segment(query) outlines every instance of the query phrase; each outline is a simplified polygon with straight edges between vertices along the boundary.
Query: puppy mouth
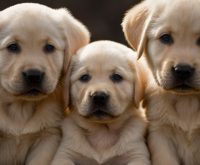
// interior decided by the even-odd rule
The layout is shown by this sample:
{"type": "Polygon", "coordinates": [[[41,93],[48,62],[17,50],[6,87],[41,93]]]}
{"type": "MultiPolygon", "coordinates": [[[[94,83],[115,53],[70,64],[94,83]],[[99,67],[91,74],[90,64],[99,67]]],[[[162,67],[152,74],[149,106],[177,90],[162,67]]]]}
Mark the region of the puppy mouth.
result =
{"type": "Polygon", "coordinates": [[[181,85],[177,85],[174,89],[181,90],[179,91],[186,90],[190,90],[194,89],[190,86],[186,84],[179,84],[181,85]]]}
{"type": "Polygon", "coordinates": [[[199,90],[195,87],[197,86],[193,83],[193,80],[179,81],[181,80],[171,79],[161,79],[161,81],[160,81],[157,79],[156,79],[159,86],[160,86],[166,90],[169,90],[178,92],[182,93],[180,92],[196,91],[199,90]]]}
{"type": "Polygon", "coordinates": [[[165,88],[165,89],[174,91],[175,92],[179,93],[198,92],[198,90],[190,84],[188,83],[181,83],[177,84],[174,84],[173,86],[165,88]]]}
{"type": "Polygon", "coordinates": [[[32,97],[36,97],[41,95],[45,95],[46,93],[40,88],[32,87],[34,88],[29,88],[23,91],[18,94],[19,96],[32,97]]]}
{"type": "Polygon", "coordinates": [[[107,109],[101,108],[96,108],[91,110],[90,111],[89,113],[86,117],[86,118],[93,119],[100,121],[103,120],[101,121],[106,120],[116,117],[109,112],[108,111],[107,109]]]}
{"type": "Polygon", "coordinates": [[[21,95],[32,96],[37,96],[41,94],[44,94],[41,90],[37,89],[33,89],[35,88],[28,90],[21,95]]]}
{"type": "Polygon", "coordinates": [[[111,117],[112,115],[106,112],[101,110],[98,110],[96,111],[91,114],[90,115],[90,116],[94,116],[98,118],[100,118],[111,117]]]}

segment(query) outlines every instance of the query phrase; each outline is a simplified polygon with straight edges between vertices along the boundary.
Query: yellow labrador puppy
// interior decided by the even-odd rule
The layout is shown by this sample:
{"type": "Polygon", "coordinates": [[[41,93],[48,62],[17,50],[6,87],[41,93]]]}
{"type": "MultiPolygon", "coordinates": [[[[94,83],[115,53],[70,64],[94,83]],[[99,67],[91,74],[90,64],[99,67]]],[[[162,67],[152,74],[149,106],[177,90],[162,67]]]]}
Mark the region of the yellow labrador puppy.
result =
{"type": "Polygon", "coordinates": [[[155,1],[151,0],[147,0],[142,2],[129,11],[125,17],[123,24],[123,28],[127,39],[134,49],[138,50],[138,55],[144,55],[154,78],[152,78],[152,82],[147,90],[147,97],[146,101],[147,111],[147,117],[150,122],[148,142],[152,158],[153,165],[200,165],[200,93],[200,24],[199,20],[200,16],[200,0],[159,0],[155,1]]]}
{"type": "Polygon", "coordinates": [[[55,10],[42,5],[29,3],[15,5],[0,12],[0,164],[5,165],[19,165],[23,164],[42,165],[49,165],[57,148],[60,138],[60,133],[59,124],[63,114],[62,112],[64,108],[61,92],[62,85],[61,82],[63,74],[64,64],[67,63],[67,58],[78,48],[88,43],[89,39],[89,34],[86,28],[64,9],[55,10]]]}
{"type": "Polygon", "coordinates": [[[144,138],[146,127],[146,123],[142,114],[141,110],[137,107],[143,95],[145,80],[140,70],[140,67],[136,60],[133,60],[135,53],[125,46],[111,41],[97,41],[88,45],[79,51],[72,61],[71,68],[71,91],[70,95],[72,112],[64,121],[62,129],[63,129],[63,138],[61,144],[53,161],[53,165],[73,165],[77,164],[84,165],[97,165],[101,164],[108,165],[149,165],[149,157],[144,138]]]}

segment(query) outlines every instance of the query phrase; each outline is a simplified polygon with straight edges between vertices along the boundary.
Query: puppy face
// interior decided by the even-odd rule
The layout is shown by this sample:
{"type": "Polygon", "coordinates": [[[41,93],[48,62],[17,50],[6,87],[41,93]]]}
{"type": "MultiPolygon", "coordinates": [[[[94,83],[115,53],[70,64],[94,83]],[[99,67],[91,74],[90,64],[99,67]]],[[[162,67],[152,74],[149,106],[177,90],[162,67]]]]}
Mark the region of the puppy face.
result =
{"type": "Polygon", "coordinates": [[[76,20],[63,9],[56,10],[37,4],[26,3],[14,6],[5,10],[0,13],[1,22],[0,23],[0,83],[3,90],[7,92],[7,94],[24,99],[38,99],[48,95],[54,91],[57,85],[64,67],[66,56],[70,56],[71,53],[88,42],[89,38],[87,30],[76,20]],[[74,44],[76,37],[80,37],[80,43],[74,44]],[[78,36],[72,34],[76,32],[78,36]],[[77,27],[81,30],[76,30],[77,27]]]}
{"type": "Polygon", "coordinates": [[[81,116],[85,117],[93,121],[106,122],[111,120],[120,116],[131,106],[135,103],[138,104],[143,94],[143,84],[137,74],[135,68],[136,64],[134,60],[134,53],[128,48],[120,44],[109,41],[99,41],[90,44],[82,49],[78,53],[74,58],[72,63],[71,84],[71,98],[72,104],[81,116]]]}
{"type": "Polygon", "coordinates": [[[200,48],[200,24],[198,20],[200,13],[199,9],[200,3],[198,0],[191,1],[187,0],[181,1],[169,1],[159,0],[154,3],[150,0],[148,0],[143,2],[131,10],[129,12],[125,18],[123,24],[124,31],[127,39],[132,46],[137,49],[140,56],[144,51],[147,57],[150,67],[157,82],[162,88],[180,93],[200,92],[200,60],[199,56],[200,48]],[[138,34],[133,33],[135,27],[138,33],[138,34]],[[138,16],[137,21],[135,18],[138,16]]]}

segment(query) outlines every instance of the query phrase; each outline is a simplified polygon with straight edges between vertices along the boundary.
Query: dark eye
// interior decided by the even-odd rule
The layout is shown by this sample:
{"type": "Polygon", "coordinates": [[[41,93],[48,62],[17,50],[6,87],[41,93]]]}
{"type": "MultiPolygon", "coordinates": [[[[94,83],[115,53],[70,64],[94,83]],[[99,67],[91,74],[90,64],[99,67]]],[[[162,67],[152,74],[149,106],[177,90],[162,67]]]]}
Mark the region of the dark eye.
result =
{"type": "Polygon", "coordinates": [[[173,40],[172,36],[169,34],[165,34],[161,36],[160,35],[159,41],[160,39],[160,42],[164,44],[169,45],[173,44],[174,41],[173,40]]]}
{"type": "Polygon", "coordinates": [[[199,47],[200,45],[200,38],[198,38],[196,43],[199,47]]]}
{"type": "Polygon", "coordinates": [[[86,82],[90,81],[91,77],[89,74],[85,74],[83,75],[78,79],[82,82],[86,82]]]}
{"type": "Polygon", "coordinates": [[[43,49],[44,49],[44,52],[47,53],[53,53],[55,50],[55,46],[54,46],[50,44],[46,44],[43,49]]]}
{"type": "Polygon", "coordinates": [[[21,50],[21,46],[20,48],[19,44],[15,43],[13,43],[7,46],[7,50],[12,53],[16,53],[16,54],[20,52],[21,50]]]}
{"type": "Polygon", "coordinates": [[[110,78],[114,83],[118,83],[122,81],[123,81],[123,77],[121,75],[117,74],[112,74],[110,77],[110,78]]]}

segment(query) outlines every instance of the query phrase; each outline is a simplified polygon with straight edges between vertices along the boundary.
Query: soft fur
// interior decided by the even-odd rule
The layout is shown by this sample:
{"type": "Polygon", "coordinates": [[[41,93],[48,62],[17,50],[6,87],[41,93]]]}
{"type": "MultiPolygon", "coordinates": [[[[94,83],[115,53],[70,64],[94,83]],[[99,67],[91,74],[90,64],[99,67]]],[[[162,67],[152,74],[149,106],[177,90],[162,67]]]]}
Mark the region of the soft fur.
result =
{"type": "Polygon", "coordinates": [[[55,10],[39,4],[27,3],[12,6],[0,12],[0,154],[0,164],[5,165],[17,165],[21,164],[32,165],[49,165],[57,148],[61,134],[59,126],[63,115],[64,107],[62,96],[61,94],[62,90],[62,76],[66,70],[69,57],[79,48],[89,42],[89,34],[86,28],[72,16],[69,13],[66,9],[61,9],[55,10]],[[44,79],[39,92],[34,93],[31,86],[27,86],[24,81],[23,74],[29,69],[36,69],[44,73],[44,79]],[[52,52],[47,52],[44,47],[49,44],[55,48],[52,52]]]}
{"type": "Polygon", "coordinates": [[[200,141],[199,143],[200,134],[200,60],[199,56],[200,52],[200,24],[199,20],[200,14],[200,0],[159,0],[155,1],[151,0],[146,0],[131,9],[126,15],[122,24],[126,38],[133,48],[137,50],[139,58],[143,54],[153,76],[149,80],[149,85],[147,89],[147,96],[145,104],[147,108],[147,116],[150,123],[148,141],[153,165],[200,165],[200,141]],[[194,73],[188,81],[184,82],[186,86],[180,87],[181,82],[177,82],[175,77],[173,75],[171,69],[179,64],[183,64],[191,67],[194,69],[194,73]],[[163,35],[170,35],[173,40],[169,45],[168,39],[163,41],[163,35]]]}
{"type": "Polygon", "coordinates": [[[76,165],[74,164],[87,165],[89,164],[96,165],[102,164],[107,165],[150,165],[149,157],[144,138],[146,128],[146,124],[140,108],[136,108],[143,97],[145,81],[139,65],[134,57],[134,52],[130,49],[118,43],[110,41],[97,41],[88,45],[79,51],[73,58],[71,66],[71,91],[70,96],[71,104],[71,113],[64,121],[62,129],[63,129],[63,139],[53,162],[53,165],[76,165]],[[95,113],[91,113],[96,108],[93,108],[91,98],[95,92],[102,91],[109,95],[108,103],[103,107],[96,107],[113,116],[105,115],[95,115],[95,113]],[[116,73],[124,78],[119,82],[115,82],[112,80],[112,76],[116,76],[116,73]],[[82,82],[81,77],[88,74],[91,78],[88,82],[82,82]]]}

